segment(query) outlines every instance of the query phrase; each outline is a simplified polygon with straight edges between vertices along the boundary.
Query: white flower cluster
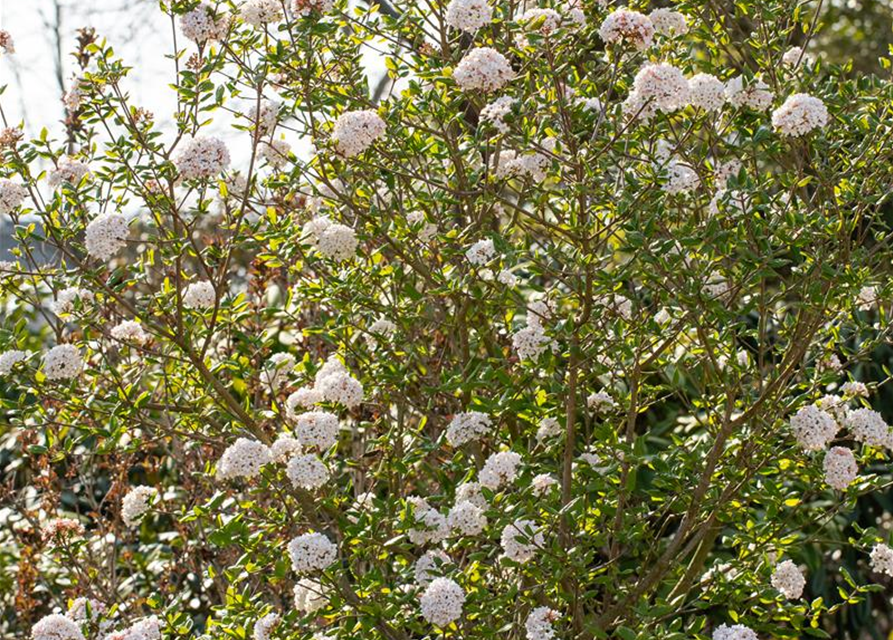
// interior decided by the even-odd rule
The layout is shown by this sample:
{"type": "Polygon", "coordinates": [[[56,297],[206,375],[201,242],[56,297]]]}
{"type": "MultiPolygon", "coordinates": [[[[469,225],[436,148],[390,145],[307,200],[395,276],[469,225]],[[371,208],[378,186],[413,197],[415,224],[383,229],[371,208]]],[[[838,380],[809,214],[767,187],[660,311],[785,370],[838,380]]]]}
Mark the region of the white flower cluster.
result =
{"type": "Polygon", "coordinates": [[[332,138],[335,143],[336,150],[342,155],[348,158],[354,157],[367,149],[377,140],[383,137],[386,132],[386,124],[375,110],[358,110],[343,113],[337,118],[332,131],[332,138]]]}
{"type": "Polygon", "coordinates": [[[534,495],[540,497],[545,495],[554,487],[558,485],[558,481],[551,474],[538,474],[531,480],[531,489],[534,495]]]}
{"type": "Polygon", "coordinates": [[[10,215],[23,203],[28,194],[27,189],[23,186],[6,179],[0,179],[0,215],[10,215]]]}
{"type": "Polygon", "coordinates": [[[858,466],[853,453],[851,450],[843,447],[836,446],[829,449],[825,456],[823,464],[825,476],[825,482],[830,486],[840,491],[845,491],[850,484],[855,480],[858,474],[858,466]]]}
{"type": "Polygon", "coordinates": [[[431,583],[431,581],[437,577],[438,570],[450,564],[452,559],[442,550],[436,549],[425,552],[416,562],[413,569],[416,583],[420,586],[425,586],[431,583]]]}
{"type": "Polygon", "coordinates": [[[439,627],[444,627],[461,617],[466,597],[461,587],[451,579],[440,577],[431,581],[420,598],[421,613],[425,620],[439,627]]]}
{"type": "Polygon", "coordinates": [[[107,607],[100,601],[92,598],[82,597],[78,597],[72,601],[65,615],[76,622],[84,622],[97,619],[107,613],[107,607]]]}
{"type": "Polygon", "coordinates": [[[587,397],[587,406],[595,412],[598,413],[604,413],[616,409],[617,405],[611,395],[606,390],[600,390],[599,392],[594,392],[587,397]]]}
{"type": "Polygon", "coordinates": [[[469,33],[473,33],[490,22],[492,18],[492,8],[487,0],[451,0],[446,9],[445,21],[449,26],[469,33]]]}
{"type": "Polygon", "coordinates": [[[253,640],[269,640],[273,631],[280,623],[280,617],[276,612],[272,612],[265,615],[255,623],[253,631],[253,640]]]}
{"type": "Polygon", "coordinates": [[[667,180],[663,187],[663,191],[670,195],[678,195],[688,193],[696,189],[700,183],[700,179],[696,171],[689,165],[679,160],[674,158],[667,164],[667,180]]]}
{"type": "Polygon", "coordinates": [[[487,519],[482,509],[471,502],[466,500],[466,501],[457,502],[447,515],[447,525],[451,530],[458,531],[463,535],[468,536],[473,536],[478,535],[487,527],[487,519]]]}
{"type": "Polygon", "coordinates": [[[466,91],[477,90],[488,92],[499,90],[514,78],[514,72],[508,60],[501,53],[490,47],[477,47],[468,52],[459,63],[453,72],[453,78],[461,89],[466,91]]]}
{"type": "Polygon", "coordinates": [[[474,440],[478,440],[489,432],[492,427],[492,421],[489,415],[476,411],[456,413],[448,425],[446,433],[446,437],[449,443],[455,447],[457,447],[474,440]]]}
{"type": "Polygon", "coordinates": [[[299,574],[304,574],[321,571],[325,569],[337,560],[337,547],[323,533],[313,532],[300,535],[291,540],[288,546],[288,551],[294,571],[299,574]]]}
{"type": "Polygon", "coordinates": [[[673,37],[685,35],[688,31],[688,25],[685,16],[679,12],[664,8],[659,8],[652,11],[648,16],[651,21],[656,32],[661,35],[668,37],[673,37]]]}
{"type": "Polygon", "coordinates": [[[245,22],[256,28],[261,28],[266,24],[275,23],[283,18],[281,0],[248,0],[241,8],[241,14],[245,22]]]}
{"type": "Polygon", "coordinates": [[[606,44],[613,45],[627,44],[640,51],[646,49],[651,45],[655,32],[655,27],[649,17],[636,11],[632,11],[624,9],[618,9],[607,16],[598,30],[599,35],[606,44]]]}
{"type": "Polygon", "coordinates": [[[782,57],[782,63],[789,67],[795,68],[801,65],[810,65],[814,62],[811,55],[804,53],[802,48],[798,46],[794,46],[787,50],[782,57]]]}
{"type": "Polygon", "coordinates": [[[223,15],[217,15],[212,7],[206,2],[202,2],[180,18],[180,27],[183,34],[186,38],[198,44],[202,44],[211,40],[220,40],[224,38],[228,29],[228,21],[223,15]]]}
{"type": "Polygon", "coordinates": [[[123,497],[121,505],[121,515],[125,525],[128,527],[133,527],[137,525],[144,514],[149,510],[151,501],[157,493],[156,488],[145,486],[135,486],[123,497]]]}
{"type": "Polygon", "coordinates": [[[291,146],[287,141],[274,139],[275,140],[263,141],[259,146],[259,157],[267,162],[269,166],[275,169],[281,169],[287,165],[291,151],[291,146]]]}
{"type": "Polygon", "coordinates": [[[209,281],[203,280],[195,282],[189,284],[185,289],[182,296],[182,301],[184,308],[196,310],[210,308],[214,306],[216,298],[216,293],[213,284],[209,281]]]}
{"type": "Polygon", "coordinates": [[[49,185],[54,188],[66,183],[76,186],[90,173],[88,165],[81,161],[66,157],[60,160],[55,169],[50,172],[48,180],[49,185]]]}
{"type": "Polygon", "coordinates": [[[893,548],[883,543],[879,543],[875,545],[870,554],[870,562],[872,570],[879,573],[883,573],[889,576],[893,577],[893,548]]]}
{"type": "Polygon", "coordinates": [[[123,631],[113,633],[106,636],[106,640],[161,640],[162,636],[161,631],[160,621],[155,615],[138,621],[123,631]]]}
{"type": "Polygon", "coordinates": [[[520,24],[525,26],[533,24],[539,24],[538,32],[543,35],[547,35],[553,33],[561,26],[562,20],[561,15],[553,9],[543,8],[532,8],[524,12],[517,20],[520,24]]]}
{"type": "Polygon", "coordinates": [[[78,348],[70,344],[62,344],[54,347],[47,352],[43,358],[43,366],[44,374],[48,380],[66,379],[75,377],[79,375],[83,369],[84,363],[83,359],[78,348]]]}
{"type": "Polygon", "coordinates": [[[273,457],[270,448],[260,442],[242,437],[237,439],[235,443],[226,449],[217,464],[217,479],[224,480],[242,477],[250,479],[258,475],[262,467],[272,461],[273,457]]]}
{"type": "Polygon", "coordinates": [[[262,379],[274,393],[282,386],[286,384],[296,365],[296,359],[292,354],[285,352],[280,352],[272,355],[267,361],[261,374],[262,379]]]}
{"type": "Polygon", "coordinates": [[[55,299],[50,304],[51,310],[58,316],[68,314],[74,311],[76,302],[87,303],[92,302],[94,298],[92,292],[81,289],[77,287],[68,287],[56,293],[55,299]]]}
{"type": "Polygon", "coordinates": [[[231,161],[229,152],[224,142],[214,137],[196,137],[187,141],[174,159],[174,163],[181,177],[188,180],[210,178],[215,176],[229,167],[231,161]]]}
{"type": "Polygon", "coordinates": [[[20,362],[24,361],[28,356],[27,352],[20,350],[8,350],[0,353],[0,375],[7,375],[11,372],[13,367],[20,362]]]}
{"type": "Polygon", "coordinates": [[[698,73],[688,80],[688,101],[693,106],[709,112],[715,112],[721,110],[724,105],[726,100],[725,93],[725,84],[713,75],[702,73],[698,73]]]}
{"type": "Polygon", "coordinates": [[[521,563],[526,563],[533,558],[537,550],[542,548],[544,544],[544,537],[532,520],[520,519],[505,526],[501,535],[501,543],[504,554],[510,560],[521,563]]]}
{"type": "Polygon", "coordinates": [[[844,423],[856,440],[863,443],[876,448],[891,447],[891,431],[881,415],[876,411],[866,408],[860,408],[851,411],[847,411],[844,423]]]}
{"type": "Polygon", "coordinates": [[[294,487],[312,490],[322,486],[329,480],[329,473],[328,469],[319,457],[313,454],[300,454],[292,456],[288,463],[286,472],[294,487]]]}
{"type": "Polygon", "coordinates": [[[341,361],[337,357],[331,356],[315,375],[314,387],[321,395],[325,401],[342,404],[349,409],[357,408],[364,398],[364,390],[362,384],[352,376],[341,361]]]}
{"type": "Polygon", "coordinates": [[[739,75],[727,81],[725,87],[726,100],[734,107],[738,108],[745,107],[758,111],[764,111],[770,108],[774,97],[773,93],[762,79],[757,76],[746,84],[743,76],[739,75]]]}
{"type": "Polygon", "coordinates": [[[61,614],[50,614],[37,622],[32,628],[31,636],[32,640],[86,640],[79,625],[73,619],[61,614]]]}
{"type": "Polygon", "coordinates": [[[827,126],[829,119],[829,113],[821,99],[804,93],[797,93],[787,98],[783,104],[772,112],[772,126],[784,136],[802,136],[812,131],[827,126]]]}
{"type": "Polygon", "coordinates": [[[281,433],[270,447],[273,462],[281,463],[286,461],[293,455],[300,453],[302,450],[300,443],[291,435],[287,433],[281,433]]]}
{"type": "Polygon", "coordinates": [[[148,342],[150,337],[143,329],[139,322],[132,320],[127,320],[119,323],[110,330],[111,337],[119,341],[138,345],[142,345],[148,342]]]}
{"type": "Polygon", "coordinates": [[[466,259],[472,264],[478,266],[482,266],[493,260],[496,255],[493,239],[481,239],[474,243],[465,253],[466,259]]]}
{"type": "Polygon", "coordinates": [[[489,456],[479,473],[478,478],[481,485],[495,491],[505,484],[511,484],[515,479],[517,475],[517,468],[521,462],[521,457],[519,453],[508,451],[501,451],[493,454],[489,456]]]}
{"type": "Polygon", "coordinates": [[[536,360],[552,342],[545,333],[544,320],[548,317],[549,311],[548,305],[543,301],[537,301],[528,306],[526,318],[526,326],[514,333],[512,337],[513,347],[521,360],[536,360]]]}
{"type": "Polygon", "coordinates": [[[269,136],[274,132],[279,120],[279,115],[281,104],[276,101],[263,99],[259,105],[255,103],[249,111],[248,118],[258,134],[262,136],[269,136]]]}
{"type": "Polygon", "coordinates": [[[309,578],[303,578],[295,584],[293,591],[293,599],[296,610],[304,614],[311,614],[317,612],[328,604],[328,599],[323,586],[318,582],[309,578]]]}
{"type": "Polygon", "coordinates": [[[553,640],[556,632],[553,625],[558,619],[558,612],[546,606],[541,606],[532,610],[525,623],[525,628],[527,640],[553,640]]]}
{"type": "Polygon", "coordinates": [[[539,422],[536,434],[536,440],[541,441],[554,437],[562,435],[564,432],[564,428],[556,418],[552,417],[546,417],[539,422]]]}
{"type": "Polygon", "coordinates": [[[623,106],[624,113],[629,116],[637,116],[646,121],[655,115],[658,111],[669,113],[684,107],[688,104],[689,96],[689,84],[682,72],[674,66],[667,63],[651,63],[642,67],[634,78],[633,88],[623,106]]]}
{"type": "Polygon", "coordinates": [[[507,133],[509,128],[504,118],[509,115],[517,100],[509,96],[502,96],[487,104],[480,112],[480,120],[490,124],[495,128],[502,133],[507,133]]]}
{"type": "Polygon", "coordinates": [[[85,231],[85,246],[88,254],[102,261],[107,261],[116,253],[125,246],[129,232],[128,222],[123,215],[116,213],[107,213],[99,216],[88,224],[85,231]]]}
{"type": "Polygon", "coordinates": [[[790,419],[790,426],[795,438],[802,448],[808,451],[815,451],[825,448],[835,437],[839,429],[838,425],[832,416],[814,405],[808,405],[798,410],[790,419]]]}
{"type": "Polygon", "coordinates": [[[799,599],[802,595],[806,582],[802,572],[791,560],[785,560],[776,566],[771,578],[771,585],[789,599],[799,599]]]}
{"type": "Polygon", "coordinates": [[[327,216],[320,216],[305,224],[301,235],[324,257],[338,261],[345,261],[351,259],[355,254],[359,243],[354,229],[338,223],[334,223],[327,216]]]}
{"type": "Polygon", "coordinates": [[[417,496],[410,496],[405,500],[412,508],[413,518],[421,524],[423,528],[413,528],[408,531],[408,537],[412,543],[421,546],[428,544],[435,544],[444,540],[449,535],[449,526],[445,517],[428,503],[425,499],[417,496]]]}
{"type": "Polygon", "coordinates": [[[754,631],[745,625],[738,624],[730,626],[723,624],[716,628],[712,635],[712,640],[758,640],[758,637],[754,631]]]}
{"type": "Polygon", "coordinates": [[[313,13],[326,14],[332,12],[334,5],[334,0],[292,0],[292,8],[295,14],[299,16],[306,17],[313,13]]]}

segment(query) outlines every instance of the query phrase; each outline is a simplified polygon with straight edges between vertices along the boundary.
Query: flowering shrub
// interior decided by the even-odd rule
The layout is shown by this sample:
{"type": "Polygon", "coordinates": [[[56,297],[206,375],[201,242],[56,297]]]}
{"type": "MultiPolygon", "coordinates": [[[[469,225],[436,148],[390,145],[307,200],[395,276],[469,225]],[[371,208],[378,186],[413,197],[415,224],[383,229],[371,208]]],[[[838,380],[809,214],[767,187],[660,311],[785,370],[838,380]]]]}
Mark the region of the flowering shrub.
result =
{"type": "Polygon", "coordinates": [[[893,572],[889,534],[877,523],[846,520],[859,501],[889,487],[893,433],[875,404],[883,379],[864,374],[874,350],[889,341],[890,84],[829,65],[807,47],[820,21],[815,7],[783,0],[619,6],[590,0],[525,5],[501,0],[404,1],[369,8],[322,0],[211,2],[161,2],[175,29],[173,127],[166,128],[127,96],[128,66],[103,43],[86,46],[67,141],[3,131],[0,211],[16,226],[14,259],[0,264],[4,314],[0,328],[4,471],[2,595],[7,633],[36,640],[151,640],[199,635],[211,638],[569,638],[791,638],[839,633],[843,612],[866,606],[893,572]],[[392,85],[372,92],[362,64],[369,50],[382,55],[392,85]]]}

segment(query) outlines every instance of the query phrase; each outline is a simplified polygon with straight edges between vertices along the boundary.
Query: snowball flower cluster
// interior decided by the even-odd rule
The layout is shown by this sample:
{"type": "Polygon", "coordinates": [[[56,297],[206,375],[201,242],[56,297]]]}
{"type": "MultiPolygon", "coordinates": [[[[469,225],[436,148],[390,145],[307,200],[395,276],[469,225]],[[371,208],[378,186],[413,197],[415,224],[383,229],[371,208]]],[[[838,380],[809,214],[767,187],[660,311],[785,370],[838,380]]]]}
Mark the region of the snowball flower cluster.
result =
{"type": "Polygon", "coordinates": [[[493,260],[496,254],[493,239],[482,239],[474,243],[465,253],[466,259],[472,264],[478,266],[484,265],[493,260]]]}
{"type": "Polygon", "coordinates": [[[313,13],[330,13],[334,7],[334,0],[293,0],[292,7],[295,14],[299,16],[305,17],[313,13]]]}
{"type": "Polygon", "coordinates": [[[4,352],[0,353],[0,375],[7,375],[11,372],[13,367],[20,362],[24,361],[28,355],[25,351],[17,350],[9,350],[4,352]]]}
{"type": "Polygon", "coordinates": [[[845,491],[850,484],[856,479],[858,472],[858,467],[853,452],[849,449],[837,446],[830,449],[825,456],[823,464],[825,476],[825,482],[830,486],[840,491],[845,491]]]}
{"type": "Polygon", "coordinates": [[[447,6],[445,20],[448,25],[454,28],[471,33],[476,31],[490,22],[492,18],[492,8],[487,0],[452,0],[447,6]]]}
{"type": "Polygon", "coordinates": [[[274,354],[268,359],[262,372],[262,376],[267,385],[276,392],[282,385],[287,383],[289,377],[295,368],[296,360],[292,354],[284,352],[274,354]]]}
{"type": "Polygon", "coordinates": [[[713,75],[703,73],[699,73],[688,80],[688,100],[691,105],[709,112],[719,111],[724,106],[726,98],[725,93],[725,84],[713,75]]]}
{"type": "Polygon", "coordinates": [[[527,640],[552,640],[555,636],[555,630],[552,624],[558,620],[558,613],[548,607],[543,606],[535,608],[529,615],[525,623],[525,628],[527,640]]]}
{"type": "Polygon", "coordinates": [[[94,298],[93,293],[81,289],[77,287],[67,287],[57,293],[55,299],[51,302],[50,307],[57,316],[61,316],[73,312],[75,307],[75,303],[79,301],[83,303],[92,302],[94,298]]]}
{"type": "Polygon", "coordinates": [[[374,110],[360,110],[346,112],[340,115],[333,126],[332,136],[337,152],[348,158],[354,157],[367,149],[377,140],[384,136],[386,132],[386,125],[383,119],[374,110]]]}
{"type": "Polygon", "coordinates": [[[650,18],[638,12],[624,9],[618,9],[607,16],[598,30],[599,35],[605,43],[611,45],[628,44],[639,50],[644,50],[651,45],[655,32],[655,27],[650,18]]]}
{"type": "Polygon", "coordinates": [[[771,579],[772,586],[783,594],[787,599],[797,599],[801,597],[805,586],[805,579],[800,569],[790,560],[785,560],[776,566],[771,579]]]}
{"type": "Polygon", "coordinates": [[[294,571],[299,574],[304,574],[316,571],[322,571],[337,560],[337,546],[321,533],[313,532],[300,535],[291,540],[288,546],[288,551],[294,571]]]}
{"type": "Polygon", "coordinates": [[[271,450],[263,443],[245,438],[238,438],[234,444],[227,448],[217,463],[217,478],[223,480],[241,477],[252,478],[259,474],[262,467],[271,462],[273,458],[271,450]]]}
{"type": "Polygon", "coordinates": [[[829,113],[822,100],[804,93],[797,93],[787,98],[783,104],[772,113],[772,124],[775,129],[784,136],[799,136],[804,135],[812,131],[826,126],[829,120],[829,113]]]}
{"type": "Polygon", "coordinates": [[[70,618],[61,614],[51,614],[38,621],[32,628],[31,640],[84,640],[84,636],[78,624],[70,618]]]}
{"type": "Polygon", "coordinates": [[[88,224],[85,231],[85,246],[88,254],[102,261],[107,261],[115,254],[126,245],[129,229],[128,223],[122,214],[114,213],[107,213],[99,216],[88,224]]]}
{"type": "Polygon", "coordinates": [[[809,451],[814,451],[822,449],[837,435],[838,425],[831,415],[813,405],[808,405],[798,410],[790,419],[790,427],[795,438],[802,448],[809,451]]]}
{"type": "Polygon", "coordinates": [[[845,424],[856,440],[873,447],[880,448],[890,444],[891,433],[889,427],[878,412],[867,408],[859,408],[846,413],[845,424]]]}
{"type": "Polygon", "coordinates": [[[293,455],[302,452],[301,444],[292,435],[285,433],[281,433],[270,447],[273,462],[283,462],[287,460],[293,455]]]}
{"type": "Polygon", "coordinates": [[[671,112],[683,107],[688,103],[689,89],[689,83],[679,69],[667,63],[654,63],[645,65],[635,76],[632,91],[628,101],[634,104],[642,105],[646,114],[656,110],[671,112]]]}
{"type": "Polygon", "coordinates": [[[183,305],[188,309],[204,309],[213,307],[216,299],[216,293],[214,287],[211,282],[204,280],[189,284],[183,292],[182,299],[183,305]]]}
{"type": "Polygon", "coordinates": [[[262,617],[255,623],[253,631],[253,640],[269,640],[270,637],[273,631],[280,623],[280,617],[276,612],[272,612],[262,617]]]}
{"type": "Polygon", "coordinates": [[[90,173],[88,165],[81,161],[66,157],[60,160],[56,168],[50,172],[48,180],[50,186],[54,188],[66,183],[76,186],[90,173]]]}
{"type": "Polygon", "coordinates": [[[84,366],[84,362],[77,347],[70,344],[62,344],[54,347],[47,352],[43,358],[43,366],[44,374],[48,380],[55,380],[73,378],[80,374],[84,366]]]}
{"type": "Polygon", "coordinates": [[[747,626],[738,624],[730,626],[723,624],[715,629],[712,636],[712,640],[758,640],[758,637],[754,631],[747,626]]]}
{"type": "Polygon", "coordinates": [[[312,490],[322,486],[329,480],[329,471],[323,462],[315,454],[302,454],[293,456],[289,461],[286,470],[286,472],[294,487],[312,490]]]}
{"type": "Polygon", "coordinates": [[[513,79],[514,73],[508,60],[500,53],[491,47],[480,47],[473,49],[464,56],[453,72],[453,77],[460,88],[467,91],[476,90],[490,92],[500,89],[513,79]]]}
{"type": "Polygon", "coordinates": [[[451,560],[449,556],[440,549],[426,551],[416,562],[414,566],[414,576],[416,581],[419,586],[427,586],[437,575],[437,571],[439,567],[449,564],[451,560]]]}
{"type": "Polygon", "coordinates": [[[757,111],[765,111],[771,106],[774,95],[764,81],[758,77],[752,79],[746,86],[744,77],[739,75],[727,81],[725,88],[726,100],[735,108],[747,107],[757,111]]]}
{"type": "Polygon", "coordinates": [[[481,485],[495,491],[505,484],[509,484],[513,482],[517,475],[517,468],[521,461],[521,456],[517,453],[509,451],[501,451],[493,454],[489,456],[479,474],[479,481],[481,485]]]}
{"type": "Polygon", "coordinates": [[[667,167],[667,180],[663,187],[663,191],[670,195],[676,195],[688,193],[696,189],[700,183],[699,177],[695,170],[690,166],[676,159],[672,159],[667,167]]]}
{"type": "Polygon", "coordinates": [[[877,543],[870,553],[870,562],[872,570],[879,573],[883,573],[889,576],[893,577],[893,548],[883,543],[877,543]]]}
{"type": "Polygon", "coordinates": [[[214,137],[197,137],[187,141],[174,159],[175,166],[183,179],[200,179],[213,177],[227,169],[231,161],[229,152],[224,142],[214,137]]]}
{"type": "Polygon", "coordinates": [[[121,506],[121,515],[125,525],[129,527],[133,527],[137,525],[142,516],[149,510],[151,501],[157,493],[154,488],[146,486],[136,486],[129,491],[123,498],[121,506]]]}
{"type": "Polygon", "coordinates": [[[0,179],[0,215],[9,215],[19,207],[24,201],[28,194],[27,189],[23,186],[6,179],[0,179]]]}
{"type": "Polygon", "coordinates": [[[304,226],[301,235],[309,241],[323,257],[339,261],[347,261],[355,255],[358,244],[356,233],[351,227],[337,223],[333,223],[327,216],[321,216],[314,219],[304,226]]]}
{"type": "Polygon", "coordinates": [[[564,433],[564,428],[555,417],[548,417],[543,419],[539,422],[536,437],[537,441],[542,441],[552,437],[558,436],[564,433]]]}
{"type": "Polygon", "coordinates": [[[651,21],[656,32],[664,36],[671,37],[685,35],[688,31],[688,25],[684,15],[676,11],[664,8],[659,8],[652,11],[648,16],[651,21]]]}
{"type": "Polygon", "coordinates": [[[439,627],[443,627],[447,625],[461,617],[465,600],[465,593],[455,581],[441,577],[431,581],[420,598],[421,614],[425,620],[439,627]]]}
{"type": "Polygon", "coordinates": [[[431,543],[439,543],[449,535],[449,528],[446,517],[429,505],[425,499],[417,496],[407,497],[407,503],[412,506],[412,511],[414,519],[422,524],[422,528],[413,528],[408,531],[408,537],[412,543],[420,546],[431,543]]]}
{"type": "Polygon", "coordinates": [[[262,28],[263,25],[275,22],[283,18],[280,0],[249,0],[241,7],[241,14],[245,22],[256,28],[262,28]]]}
{"type": "Polygon", "coordinates": [[[447,524],[450,529],[458,531],[463,535],[472,536],[480,534],[487,525],[487,519],[482,509],[469,501],[463,501],[457,503],[450,511],[447,517],[447,524]]]}
{"type": "Polygon", "coordinates": [[[523,563],[531,560],[538,549],[543,547],[544,543],[543,534],[537,530],[536,524],[531,520],[520,519],[505,526],[501,535],[501,543],[505,556],[512,561],[523,563]]]}
{"type": "Polygon", "coordinates": [[[328,601],[323,586],[318,582],[309,578],[303,578],[296,583],[293,592],[293,599],[296,610],[302,613],[307,614],[315,613],[327,605],[328,601]]]}
{"type": "Polygon", "coordinates": [[[805,54],[802,48],[798,46],[794,46],[787,50],[782,57],[782,63],[787,66],[796,68],[802,64],[812,64],[813,60],[811,56],[807,54],[805,54]]]}
{"type": "Polygon", "coordinates": [[[504,118],[509,115],[517,100],[509,96],[502,96],[487,104],[480,112],[480,120],[490,124],[495,128],[502,133],[507,133],[509,128],[504,118]]]}
{"type": "Polygon", "coordinates": [[[587,397],[587,406],[597,413],[603,413],[616,408],[616,403],[610,394],[606,390],[601,390],[597,392],[594,392],[587,397]]]}
{"type": "Polygon", "coordinates": [[[139,322],[132,320],[127,320],[120,323],[113,327],[110,331],[110,335],[115,339],[122,342],[142,345],[149,341],[150,337],[143,329],[139,322]]]}
{"type": "Polygon", "coordinates": [[[198,44],[202,44],[211,40],[220,40],[225,37],[228,27],[228,22],[223,15],[217,15],[209,4],[202,2],[180,18],[180,27],[183,34],[186,38],[198,44]]]}
{"type": "Polygon", "coordinates": [[[474,440],[478,440],[489,432],[492,427],[492,421],[489,415],[476,411],[457,413],[449,423],[446,433],[446,437],[450,444],[457,447],[474,440]]]}

